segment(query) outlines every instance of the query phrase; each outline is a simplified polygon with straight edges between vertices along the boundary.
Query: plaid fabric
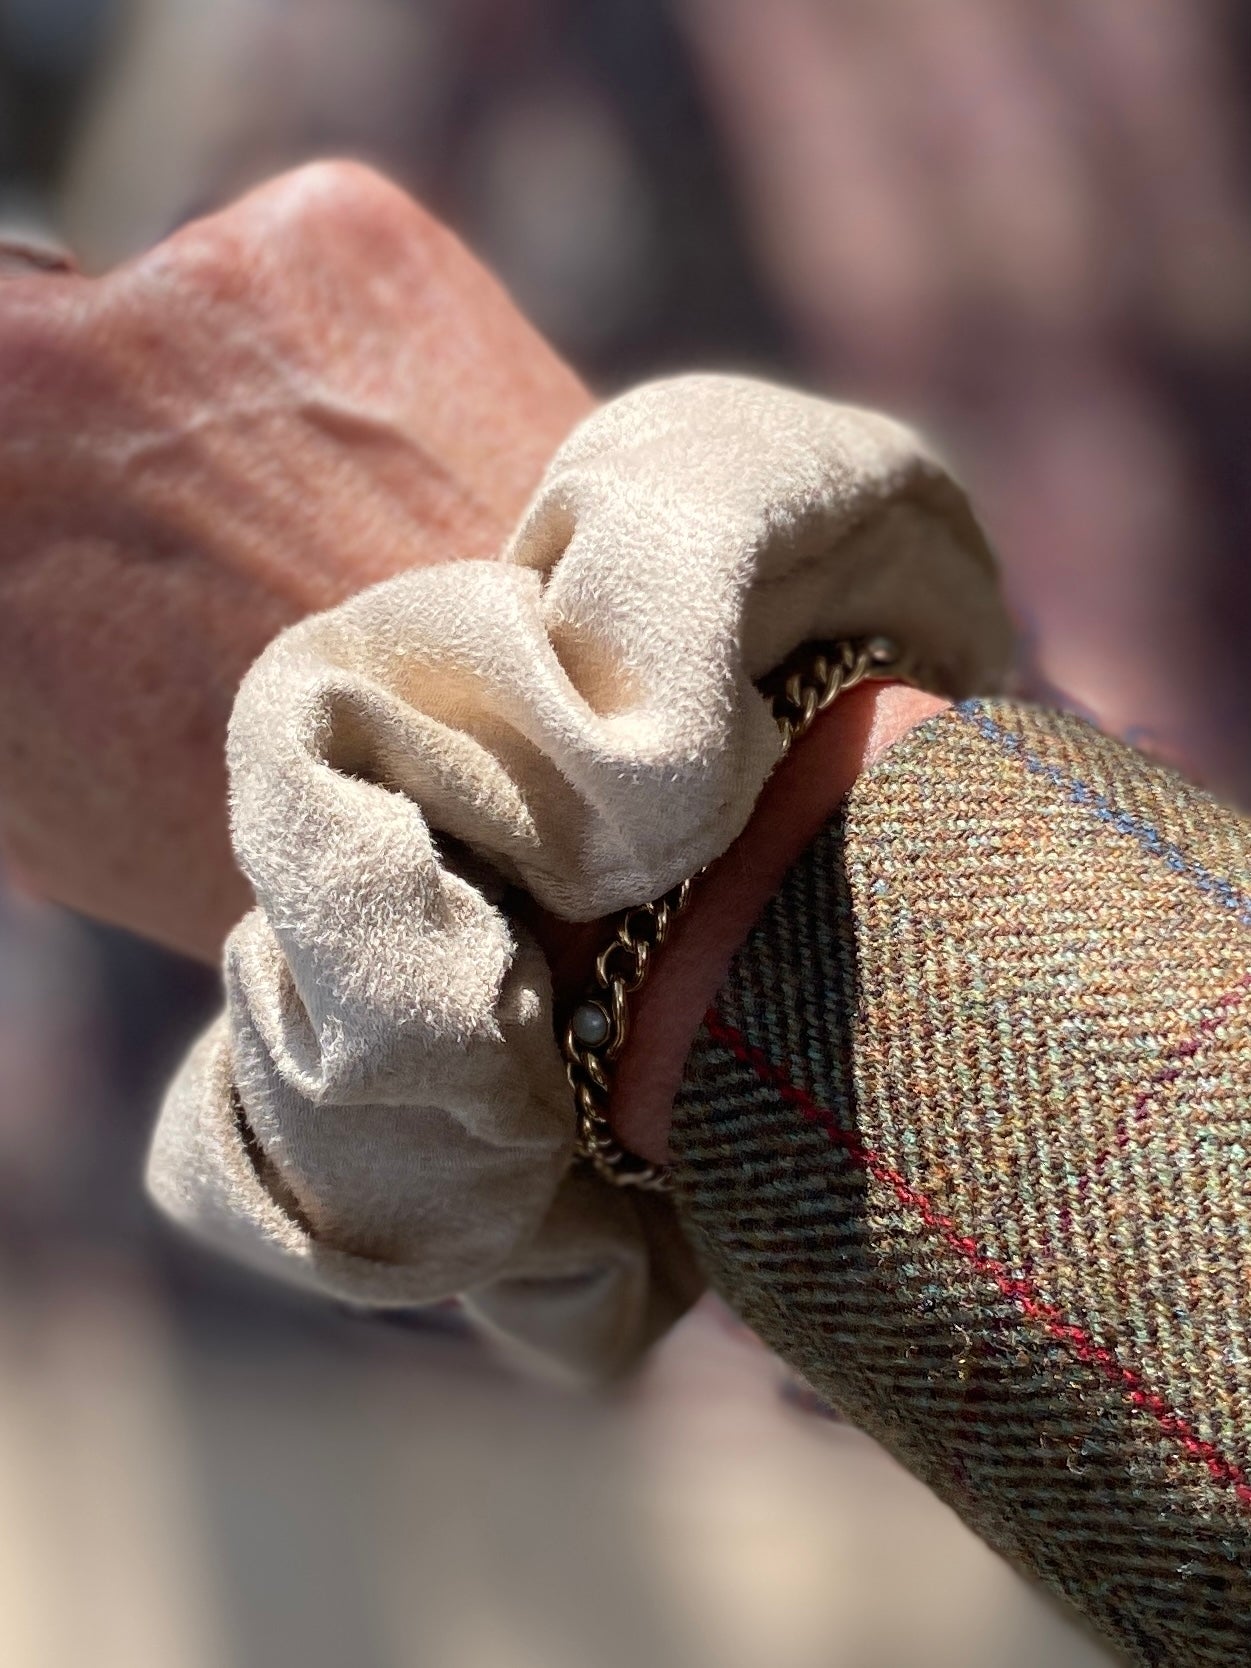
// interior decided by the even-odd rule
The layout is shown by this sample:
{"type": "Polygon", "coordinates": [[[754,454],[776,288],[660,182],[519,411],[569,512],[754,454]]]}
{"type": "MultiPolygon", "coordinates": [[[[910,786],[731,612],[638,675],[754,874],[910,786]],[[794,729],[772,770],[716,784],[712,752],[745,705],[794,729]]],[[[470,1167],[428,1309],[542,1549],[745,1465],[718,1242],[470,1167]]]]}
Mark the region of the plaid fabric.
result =
{"type": "Polygon", "coordinates": [[[922,726],[871,770],[790,876],[740,953],[696,1043],[675,1115],[674,1143],[682,1213],[715,1286],[816,1388],[920,1475],[993,1545],[1054,1586],[1139,1664],[1231,1668],[1251,1655],[1251,824],[1158,766],[1074,718],[1006,702],[969,702],[922,726]]]}

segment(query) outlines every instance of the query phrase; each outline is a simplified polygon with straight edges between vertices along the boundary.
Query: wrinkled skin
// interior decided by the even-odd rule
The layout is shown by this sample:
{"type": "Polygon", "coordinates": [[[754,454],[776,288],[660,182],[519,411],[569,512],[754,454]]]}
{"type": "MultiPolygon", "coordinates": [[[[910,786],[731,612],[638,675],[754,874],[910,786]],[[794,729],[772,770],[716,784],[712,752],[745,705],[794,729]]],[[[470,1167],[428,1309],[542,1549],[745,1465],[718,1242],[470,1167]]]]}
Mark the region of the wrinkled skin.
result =
{"type": "Polygon", "coordinates": [[[308,166],[179,231],[150,253],[104,278],[87,278],[15,255],[0,267],[0,841],[21,878],[42,894],[209,960],[250,899],[229,855],[222,743],[235,688],[252,659],[288,622],[413,565],[497,552],[553,450],[592,402],[579,382],[460,243],[407,196],[365,167],[338,163],[308,166]]]}

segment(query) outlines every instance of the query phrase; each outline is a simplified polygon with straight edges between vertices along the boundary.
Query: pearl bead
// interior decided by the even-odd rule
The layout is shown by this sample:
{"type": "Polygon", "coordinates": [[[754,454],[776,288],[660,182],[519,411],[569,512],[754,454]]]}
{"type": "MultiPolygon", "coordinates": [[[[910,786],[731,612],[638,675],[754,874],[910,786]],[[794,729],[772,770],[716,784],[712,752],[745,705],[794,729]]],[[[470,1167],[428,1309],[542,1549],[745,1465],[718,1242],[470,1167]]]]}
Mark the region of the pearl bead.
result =
{"type": "Polygon", "coordinates": [[[587,1001],[579,1005],[572,1015],[571,1028],[576,1041],[588,1047],[596,1047],[605,1042],[609,1034],[609,1019],[603,1008],[596,1003],[587,1001]]]}

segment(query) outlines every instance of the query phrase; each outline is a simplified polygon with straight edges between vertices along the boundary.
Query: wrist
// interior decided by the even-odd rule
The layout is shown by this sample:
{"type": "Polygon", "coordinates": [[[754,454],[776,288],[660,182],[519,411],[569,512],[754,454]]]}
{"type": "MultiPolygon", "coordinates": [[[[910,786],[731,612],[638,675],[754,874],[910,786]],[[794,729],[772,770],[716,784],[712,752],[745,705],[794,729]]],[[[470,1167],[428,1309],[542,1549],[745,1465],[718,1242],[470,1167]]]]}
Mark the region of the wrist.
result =
{"type": "Polygon", "coordinates": [[[865,683],[848,692],[798,741],[768,783],[742,836],[704,873],[636,999],[629,1035],[614,1075],[611,1116],[615,1137],[630,1152],[655,1163],[667,1162],[670,1113],[690,1047],[706,1011],[725,978],[733,956],[786,873],[827,822],[860,773],[900,737],[947,705],[946,700],[898,683],[865,683]]]}

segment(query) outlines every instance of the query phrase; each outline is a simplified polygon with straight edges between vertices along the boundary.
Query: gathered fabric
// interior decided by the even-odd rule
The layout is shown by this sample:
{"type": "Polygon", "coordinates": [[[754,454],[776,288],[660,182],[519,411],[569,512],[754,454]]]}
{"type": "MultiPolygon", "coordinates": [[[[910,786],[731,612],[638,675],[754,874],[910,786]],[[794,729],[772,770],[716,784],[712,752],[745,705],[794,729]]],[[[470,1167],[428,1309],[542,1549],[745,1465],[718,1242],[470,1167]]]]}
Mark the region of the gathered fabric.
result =
{"type": "Polygon", "coordinates": [[[225,1011],[194,1048],[167,1095],[151,1150],[149,1188],[170,1214],[255,1262],[351,1302],[412,1306],[459,1293],[482,1323],[532,1356],[578,1378],[619,1372],[690,1302],[701,1284],[668,1200],[616,1192],[571,1165],[575,1115],[554,1032],[549,967],[512,906],[520,890],[557,917],[583,922],[659,895],[721,854],[740,833],[779,754],[778,730],[756,682],[804,642],[884,632],[904,646],[916,681],[953,697],[995,690],[1007,667],[1010,637],[991,555],[960,489],[910,430],[880,416],[746,379],[698,375],[641,387],[597,411],[561,447],[501,559],[445,564],[399,576],[282,633],[243,680],[229,734],[232,837],[258,903],[227,940],[225,1011]]]}

